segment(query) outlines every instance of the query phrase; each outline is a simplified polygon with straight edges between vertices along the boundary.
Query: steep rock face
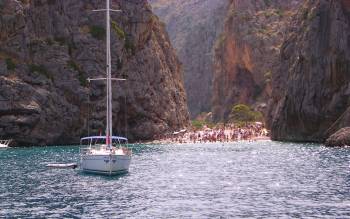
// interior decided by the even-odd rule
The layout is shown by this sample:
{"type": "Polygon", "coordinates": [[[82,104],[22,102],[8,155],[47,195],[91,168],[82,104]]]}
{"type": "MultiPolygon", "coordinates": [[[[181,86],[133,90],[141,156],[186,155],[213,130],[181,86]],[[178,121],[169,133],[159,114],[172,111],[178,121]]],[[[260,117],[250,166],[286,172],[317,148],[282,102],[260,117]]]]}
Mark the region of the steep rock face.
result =
{"type": "Polygon", "coordinates": [[[228,0],[149,0],[155,13],[165,22],[172,42],[178,53],[180,61],[183,63],[184,72],[185,88],[187,92],[189,110],[192,118],[203,112],[209,112],[211,108],[213,65],[213,47],[218,36],[222,31],[224,20],[228,5],[228,0]]]}
{"type": "Polygon", "coordinates": [[[226,16],[224,30],[217,40],[215,48],[214,66],[213,89],[212,108],[214,119],[218,121],[227,119],[233,105],[239,103],[258,106],[265,106],[271,93],[270,81],[272,73],[278,66],[277,62],[281,44],[285,34],[287,25],[291,18],[294,11],[299,5],[302,0],[287,1],[281,0],[262,1],[248,0],[230,0],[230,5],[226,16]]]}
{"type": "MultiPolygon", "coordinates": [[[[103,77],[105,70],[105,13],[91,11],[95,9],[102,8],[106,5],[104,0],[86,0],[82,1],[68,0],[63,1],[49,0],[32,0],[24,1],[5,0],[0,2],[0,133],[3,138],[14,138],[19,145],[65,144],[78,142],[81,135],[104,133],[105,115],[105,83],[101,81],[87,83],[86,77],[103,77]]],[[[131,139],[151,139],[154,135],[186,126],[189,118],[187,108],[181,68],[164,28],[152,13],[149,4],[142,0],[113,1],[112,6],[123,11],[112,15],[112,71],[114,77],[127,77],[127,82],[113,82],[113,121],[115,133],[125,135],[126,126],[131,139]]]]}
{"type": "Polygon", "coordinates": [[[297,141],[323,141],[330,135],[342,127],[349,126],[350,122],[349,103],[350,91],[350,5],[348,0],[307,0],[293,20],[289,38],[283,43],[281,54],[281,66],[273,78],[273,93],[270,105],[270,115],[272,138],[276,140],[297,141]]]}

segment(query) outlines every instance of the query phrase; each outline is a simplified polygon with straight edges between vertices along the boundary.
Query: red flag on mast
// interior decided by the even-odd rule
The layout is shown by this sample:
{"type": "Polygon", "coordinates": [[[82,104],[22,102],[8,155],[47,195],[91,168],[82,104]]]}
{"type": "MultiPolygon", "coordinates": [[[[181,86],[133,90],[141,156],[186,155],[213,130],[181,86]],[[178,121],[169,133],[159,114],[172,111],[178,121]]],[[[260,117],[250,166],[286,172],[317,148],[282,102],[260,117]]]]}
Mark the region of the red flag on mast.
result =
{"type": "Polygon", "coordinates": [[[106,136],[106,145],[110,145],[110,136],[106,136]]]}

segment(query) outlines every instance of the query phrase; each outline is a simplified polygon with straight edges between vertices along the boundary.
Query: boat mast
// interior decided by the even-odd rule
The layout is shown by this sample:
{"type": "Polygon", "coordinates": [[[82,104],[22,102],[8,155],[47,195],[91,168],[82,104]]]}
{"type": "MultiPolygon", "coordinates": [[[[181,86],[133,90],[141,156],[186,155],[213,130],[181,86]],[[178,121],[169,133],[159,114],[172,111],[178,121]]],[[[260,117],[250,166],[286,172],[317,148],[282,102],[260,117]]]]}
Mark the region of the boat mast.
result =
{"type": "Polygon", "coordinates": [[[110,34],[110,0],[106,0],[106,63],[106,72],[107,94],[107,98],[106,123],[106,145],[110,148],[112,143],[111,141],[111,137],[113,133],[112,130],[112,96],[111,75],[111,55],[110,34]]]}
{"type": "MultiPolygon", "coordinates": [[[[106,136],[106,144],[109,148],[113,145],[112,144],[111,138],[113,134],[112,127],[112,87],[111,66],[111,45],[110,17],[110,13],[111,11],[116,12],[121,12],[120,10],[116,10],[110,9],[110,0],[106,0],[106,9],[104,9],[92,10],[96,12],[105,11],[106,11],[106,78],[88,79],[89,81],[100,80],[106,80],[106,132],[105,130],[106,136]]],[[[123,81],[126,79],[121,79],[115,78],[112,80],[123,81]]]]}

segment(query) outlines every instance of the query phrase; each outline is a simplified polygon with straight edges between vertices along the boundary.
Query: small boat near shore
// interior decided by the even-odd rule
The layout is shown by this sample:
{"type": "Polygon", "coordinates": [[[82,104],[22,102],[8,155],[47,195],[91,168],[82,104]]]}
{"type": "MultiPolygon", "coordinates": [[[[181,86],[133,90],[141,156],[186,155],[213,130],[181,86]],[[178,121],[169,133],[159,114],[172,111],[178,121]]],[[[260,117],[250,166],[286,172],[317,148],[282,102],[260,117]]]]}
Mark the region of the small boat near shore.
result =
{"type": "Polygon", "coordinates": [[[49,168],[64,169],[74,169],[78,167],[78,164],[76,163],[69,163],[65,164],[57,163],[51,163],[53,164],[48,164],[45,166],[49,168]]]}
{"type": "Polygon", "coordinates": [[[12,139],[8,140],[0,140],[0,148],[8,148],[10,144],[12,141],[12,139]]]}
{"type": "Polygon", "coordinates": [[[80,168],[85,172],[106,175],[113,175],[120,174],[128,172],[129,166],[131,161],[131,157],[132,151],[128,147],[128,141],[125,137],[111,136],[110,135],[111,145],[105,144],[107,136],[93,136],[89,137],[81,138],[81,146],[86,145],[86,147],[80,147],[81,161],[80,168]]]}

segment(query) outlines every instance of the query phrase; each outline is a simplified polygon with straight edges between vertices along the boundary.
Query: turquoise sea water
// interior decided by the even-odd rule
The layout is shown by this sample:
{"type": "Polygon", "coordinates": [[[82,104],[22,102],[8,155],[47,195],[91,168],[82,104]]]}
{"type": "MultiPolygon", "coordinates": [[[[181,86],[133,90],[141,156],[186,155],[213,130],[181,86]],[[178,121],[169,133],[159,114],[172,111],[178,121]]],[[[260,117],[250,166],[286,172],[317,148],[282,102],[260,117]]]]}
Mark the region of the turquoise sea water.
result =
{"type": "Polygon", "coordinates": [[[259,142],[240,142],[229,144],[147,145],[133,146],[134,154],[129,174],[113,177],[82,174],[79,170],[46,169],[45,164],[52,162],[79,162],[79,148],[70,146],[62,147],[37,147],[0,150],[0,218],[203,218],[240,218],[244,217],[263,218],[291,217],[304,218],[308,217],[323,218],[350,218],[350,148],[336,148],[332,149],[313,144],[299,144],[263,141],[259,142]]]}

